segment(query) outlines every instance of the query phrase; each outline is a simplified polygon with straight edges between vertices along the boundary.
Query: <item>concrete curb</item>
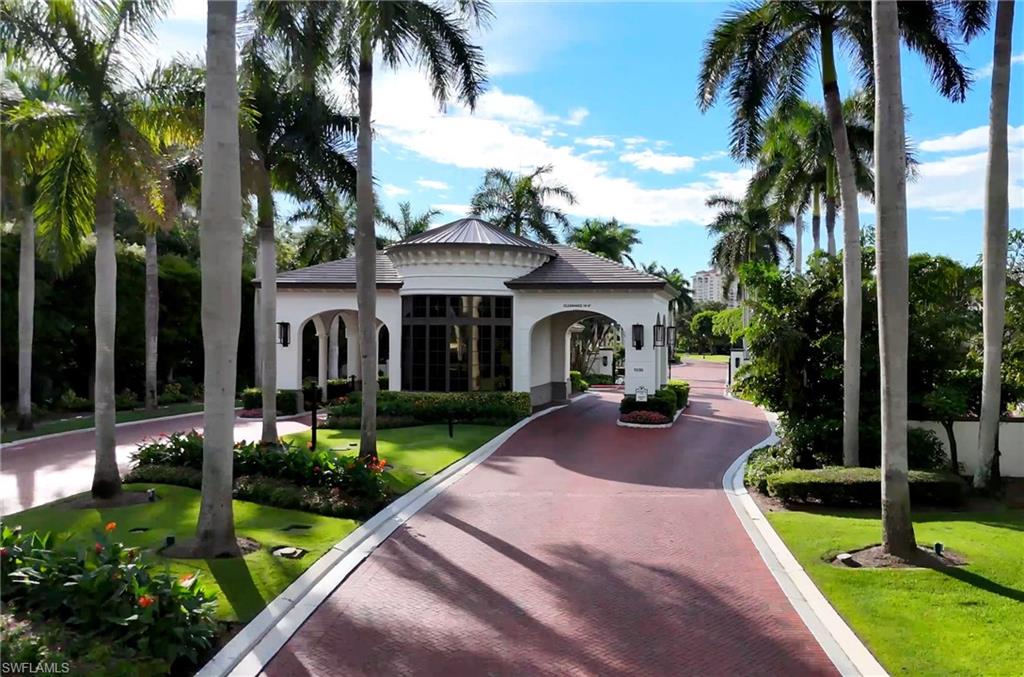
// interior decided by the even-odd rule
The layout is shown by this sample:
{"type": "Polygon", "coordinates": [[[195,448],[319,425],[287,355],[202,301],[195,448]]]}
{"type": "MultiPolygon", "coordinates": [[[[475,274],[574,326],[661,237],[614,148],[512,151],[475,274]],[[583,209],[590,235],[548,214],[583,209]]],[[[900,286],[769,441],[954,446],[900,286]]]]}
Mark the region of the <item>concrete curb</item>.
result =
{"type": "MultiPolygon", "coordinates": [[[[85,432],[95,432],[95,426],[90,427],[31,437],[15,441],[0,444],[0,450],[5,450],[9,448],[15,448],[25,444],[54,439],[85,432]]],[[[115,429],[148,423],[174,420],[203,414],[203,408],[193,412],[143,419],[115,424],[115,429]]],[[[278,421],[285,421],[297,419],[308,414],[309,412],[277,418],[278,421]]],[[[249,422],[261,421],[257,418],[251,419],[240,418],[236,415],[236,426],[238,421],[249,422]]],[[[241,407],[234,410],[241,411],[241,407]]]]}
{"type": "Polygon", "coordinates": [[[755,450],[776,443],[779,439],[775,432],[775,419],[767,413],[772,430],[769,436],[737,458],[722,477],[723,488],[742,525],[768,568],[795,610],[840,673],[847,677],[882,677],[888,674],[818,589],[772,527],[748,493],[742,480],[748,456],[755,450]]]}
{"type": "MultiPolygon", "coordinates": [[[[234,637],[197,673],[197,677],[250,676],[259,674],[281,648],[325,599],[381,544],[397,529],[440,494],[483,462],[516,432],[538,418],[570,405],[566,404],[544,409],[513,425],[473,452],[427,480],[386,507],[334,546],[309,568],[234,637]]],[[[572,401],[591,396],[585,394],[572,401]]]]}
{"type": "Polygon", "coordinates": [[[643,429],[667,429],[672,427],[685,410],[689,407],[689,403],[681,409],[677,410],[671,422],[663,424],[640,424],[622,421],[619,419],[616,420],[617,426],[626,428],[643,429]]]}

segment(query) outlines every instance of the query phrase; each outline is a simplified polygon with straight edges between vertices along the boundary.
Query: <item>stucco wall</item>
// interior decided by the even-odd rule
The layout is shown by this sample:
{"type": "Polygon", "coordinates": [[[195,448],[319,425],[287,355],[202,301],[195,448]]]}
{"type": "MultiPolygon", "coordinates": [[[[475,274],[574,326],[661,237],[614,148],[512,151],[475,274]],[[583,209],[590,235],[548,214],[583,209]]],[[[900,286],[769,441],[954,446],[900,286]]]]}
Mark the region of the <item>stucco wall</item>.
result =
{"type": "MultiPolygon", "coordinates": [[[[999,428],[1000,471],[1003,476],[1012,477],[1024,477],[1024,420],[1003,421],[999,428]]],[[[972,421],[954,422],[954,429],[958,450],[958,459],[968,473],[972,473],[976,470],[978,462],[978,422],[972,421]]],[[[930,430],[936,433],[948,455],[948,437],[944,428],[937,422],[910,421],[909,426],[930,430]]]]}

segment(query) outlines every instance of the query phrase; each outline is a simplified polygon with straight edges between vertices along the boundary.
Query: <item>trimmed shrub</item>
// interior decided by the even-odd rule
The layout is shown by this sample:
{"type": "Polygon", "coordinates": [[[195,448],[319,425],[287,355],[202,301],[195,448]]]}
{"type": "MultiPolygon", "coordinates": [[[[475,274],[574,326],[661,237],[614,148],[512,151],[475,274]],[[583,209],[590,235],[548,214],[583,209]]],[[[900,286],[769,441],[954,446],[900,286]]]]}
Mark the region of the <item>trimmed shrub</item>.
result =
{"type": "Polygon", "coordinates": [[[165,405],[188,402],[190,398],[183,390],[181,384],[176,382],[167,383],[158,398],[159,405],[165,405]]]}
{"type": "Polygon", "coordinates": [[[612,375],[593,373],[583,375],[583,379],[590,385],[614,385],[614,378],[612,375]]]}
{"type": "Polygon", "coordinates": [[[584,379],[581,372],[573,370],[569,372],[571,386],[572,392],[584,392],[589,389],[589,382],[584,379]]]}
{"type": "Polygon", "coordinates": [[[746,486],[754,489],[763,494],[767,493],[767,481],[769,477],[781,471],[795,468],[796,455],[788,445],[779,444],[760,448],[752,452],[748,458],[744,473],[744,482],[746,486]]]}
{"type": "Polygon", "coordinates": [[[942,442],[934,431],[916,428],[908,428],[908,459],[909,467],[913,469],[934,470],[948,468],[950,463],[942,442]]]}
{"type": "Polygon", "coordinates": [[[62,393],[54,403],[55,408],[65,411],[74,412],[79,412],[90,411],[94,409],[94,404],[92,400],[80,397],[70,388],[62,393]]]}
{"type": "Polygon", "coordinates": [[[650,411],[662,414],[670,418],[674,417],[676,410],[676,394],[666,389],[662,389],[649,396],[646,402],[638,402],[634,395],[626,395],[620,403],[620,414],[624,415],[637,411],[650,411]]]}
{"type": "Polygon", "coordinates": [[[278,390],[276,398],[276,405],[279,413],[286,416],[298,414],[302,411],[304,392],[300,390],[278,390]]]}
{"type": "MultiPolygon", "coordinates": [[[[829,506],[856,506],[879,507],[881,500],[881,473],[879,469],[862,468],[829,467],[815,470],[792,469],[769,475],[766,481],[768,494],[788,503],[811,503],[829,506]]],[[[962,503],[966,494],[966,488],[962,478],[950,473],[913,470],[908,473],[911,503],[916,505],[955,506],[962,503]]]]}
{"type": "Polygon", "coordinates": [[[620,421],[630,423],[648,425],[662,425],[672,422],[671,418],[663,414],[652,411],[637,410],[620,416],[620,421]]]}
{"type": "Polygon", "coordinates": [[[169,484],[197,489],[201,489],[202,479],[202,471],[197,468],[166,465],[138,465],[128,472],[124,479],[124,483],[157,484],[169,484]]]}
{"type": "Polygon", "coordinates": [[[255,387],[250,387],[242,390],[241,396],[242,406],[245,409],[262,409],[262,392],[261,388],[255,387]]]}
{"type": "MultiPolygon", "coordinates": [[[[377,430],[411,427],[423,424],[412,416],[377,416],[377,430]]],[[[339,417],[329,416],[324,426],[326,428],[339,429],[359,429],[361,422],[360,416],[343,416],[339,417]]]]}
{"type": "Polygon", "coordinates": [[[136,394],[129,389],[124,389],[123,391],[115,396],[115,410],[129,410],[137,408],[140,404],[140,402],[136,394]]]}
{"type": "Polygon", "coordinates": [[[330,401],[349,395],[353,390],[353,385],[349,379],[330,379],[327,383],[327,400],[330,401]]]}
{"type": "MultiPolygon", "coordinates": [[[[382,391],[378,394],[378,417],[412,418],[422,423],[443,423],[451,419],[465,423],[509,425],[529,415],[532,410],[529,394],[521,392],[430,392],[382,391]]],[[[331,418],[359,417],[361,413],[361,392],[353,393],[342,403],[327,408],[331,418]]]]}
{"type": "Polygon", "coordinates": [[[677,409],[682,409],[686,407],[688,403],[690,384],[684,380],[678,379],[670,379],[665,387],[675,393],[677,400],[677,409]]]}
{"type": "Polygon", "coordinates": [[[218,627],[213,617],[215,603],[197,584],[198,573],[178,578],[160,572],[144,561],[142,552],[113,540],[114,522],[110,522],[104,531],[95,533],[95,547],[74,550],[66,547],[55,547],[50,537],[24,533],[0,524],[0,544],[4,548],[1,560],[4,602],[10,608],[63,624],[67,629],[92,638],[94,642],[107,642],[139,651],[142,655],[163,660],[170,664],[180,660],[196,666],[211,648],[218,627]]]}
{"type": "Polygon", "coordinates": [[[387,391],[389,388],[389,377],[383,376],[378,378],[378,385],[379,391],[387,391]]]}

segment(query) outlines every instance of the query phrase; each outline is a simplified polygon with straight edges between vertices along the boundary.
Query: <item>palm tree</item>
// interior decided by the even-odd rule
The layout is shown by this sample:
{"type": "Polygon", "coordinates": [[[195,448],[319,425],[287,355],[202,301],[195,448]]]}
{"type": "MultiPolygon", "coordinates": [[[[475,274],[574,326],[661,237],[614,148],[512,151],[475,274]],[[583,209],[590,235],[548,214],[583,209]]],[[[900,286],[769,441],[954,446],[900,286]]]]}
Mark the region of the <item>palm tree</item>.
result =
{"type": "Polygon", "coordinates": [[[376,300],[376,246],[371,127],[373,94],[372,87],[375,55],[379,55],[384,66],[394,68],[413,62],[424,64],[436,101],[443,103],[453,95],[474,108],[485,81],[482,50],[471,43],[467,22],[481,23],[490,16],[489,4],[484,0],[461,0],[452,9],[416,0],[401,3],[380,1],[348,2],[338,33],[347,39],[339,51],[341,70],[357,93],[359,114],[357,148],[357,222],[356,241],[359,344],[363,375],[360,450],[360,458],[376,458],[377,381],[372,376],[377,369],[376,300]]]}
{"type": "Polygon", "coordinates": [[[396,233],[398,239],[402,240],[427,231],[429,229],[431,220],[440,215],[441,211],[431,208],[413,217],[411,210],[411,203],[403,202],[398,205],[400,214],[397,218],[391,215],[384,214],[380,218],[382,225],[396,233]]]}
{"type": "MultiPolygon", "coordinates": [[[[125,0],[100,5],[96,2],[52,5],[3,0],[0,38],[15,56],[50,70],[61,79],[72,103],[54,111],[27,107],[14,116],[16,120],[32,120],[42,128],[49,154],[40,182],[35,212],[38,221],[49,221],[62,238],[75,231],[69,224],[95,220],[95,413],[96,461],[91,494],[100,500],[120,494],[121,483],[115,457],[114,355],[116,287],[116,265],[114,239],[114,199],[116,193],[159,214],[163,212],[158,162],[153,149],[153,115],[140,105],[138,95],[124,83],[139,48],[152,38],[152,27],[166,3],[125,0]]],[[[167,117],[164,110],[155,117],[167,117]]]]}
{"type": "Polygon", "coordinates": [[[263,399],[261,440],[266,444],[278,443],[276,420],[276,255],[274,191],[286,192],[301,201],[325,202],[327,188],[352,193],[355,185],[355,173],[348,155],[354,130],[354,119],[340,112],[339,105],[327,91],[326,83],[333,67],[334,33],[324,28],[339,20],[342,6],[338,3],[273,2],[260,0],[249,6],[249,18],[255,27],[242,49],[241,61],[243,93],[242,108],[253,111],[242,131],[245,189],[256,197],[259,241],[259,299],[258,340],[262,366],[260,377],[263,399]]]}
{"type": "Polygon", "coordinates": [[[567,239],[567,243],[578,248],[604,257],[621,264],[624,260],[635,266],[631,253],[633,247],[641,243],[638,230],[619,223],[616,218],[607,221],[599,219],[588,219],[579,227],[572,230],[567,239]]]}
{"type": "MultiPolygon", "coordinates": [[[[864,3],[816,2],[764,2],[736,7],[715,27],[705,46],[699,78],[698,104],[703,111],[711,107],[724,90],[733,108],[731,151],[737,159],[754,160],[760,145],[765,117],[776,102],[801,97],[816,55],[820,63],[822,92],[834,150],[844,221],[844,402],[843,457],[845,466],[859,463],[859,419],[862,305],[862,279],[856,173],[843,115],[835,55],[835,41],[849,45],[855,67],[863,79],[870,81],[872,56],[870,7],[864,3]]],[[[953,3],[925,2],[903,2],[898,5],[899,33],[909,49],[921,53],[932,71],[932,79],[944,96],[962,102],[970,85],[970,77],[959,61],[952,34],[956,23],[951,16],[953,3]]]]}
{"type": "Polygon", "coordinates": [[[781,226],[771,216],[770,208],[754,201],[738,200],[724,196],[713,196],[706,201],[706,206],[720,210],[707,227],[709,234],[717,238],[712,247],[711,263],[725,275],[729,284],[735,279],[743,263],[758,261],[781,265],[784,253],[792,257],[793,243],[781,226]]]}
{"type": "Polygon", "coordinates": [[[640,266],[642,270],[647,273],[659,277],[669,283],[679,294],[670,302],[670,312],[678,318],[684,313],[693,309],[694,304],[691,286],[689,281],[678,268],[668,269],[654,262],[640,266]]]}
{"type": "Polygon", "coordinates": [[[908,395],[907,372],[909,321],[909,272],[907,239],[905,139],[901,76],[899,27],[896,4],[872,0],[876,97],[875,112],[875,152],[878,181],[876,187],[876,251],[881,398],[882,454],[882,500],[883,548],[885,552],[909,559],[917,549],[910,513],[907,443],[907,417],[908,395]]]}
{"type": "Polygon", "coordinates": [[[1007,135],[1012,29],[1014,2],[997,2],[989,130],[990,143],[986,182],[986,199],[983,246],[983,378],[978,447],[981,457],[974,476],[974,487],[989,489],[997,456],[998,429],[1001,411],[1001,370],[1006,307],[1008,232],[1008,147],[1007,135]]]}
{"type": "Polygon", "coordinates": [[[543,177],[552,171],[552,165],[544,165],[527,174],[515,174],[507,170],[495,168],[487,170],[483,183],[471,200],[471,213],[488,219],[498,226],[519,236],[530,234],[543,242],[558,242],[552,222],[558,223],[567,233],[571,227],[563,210],[548,204],[551,199],[561,200],[571,205],[576,203],[575,195],[562,184],[545,183],[543,177]]]}
{"type": "Polygon", "coordinates": [[[302,265],[309,266],[345,258],[349,256],[353,247],[355,222],[355,203],[335,189],[327,189],[324,200],[317,200],[297,210],[288,220],[289,224],[308,222],[313,223],[299,235],[298,250],[298,257],[302,265]]]}
{"type": "Polygon", "coordinates": [[[205,119],[203,150],[202,203],[200,239],[202,285],[202,315],[204,354],[204,429],[202,495],[196,535],[196,555],[208,558],[237,555],[232,508],[234,414],[238,337],[241,319],[241,272],[242,238],[241,187],[239,149],[239,97],[236,74],[235,30],[237,5],[235,1],[209,0],[207,23],[207,65],[205,119]]]}

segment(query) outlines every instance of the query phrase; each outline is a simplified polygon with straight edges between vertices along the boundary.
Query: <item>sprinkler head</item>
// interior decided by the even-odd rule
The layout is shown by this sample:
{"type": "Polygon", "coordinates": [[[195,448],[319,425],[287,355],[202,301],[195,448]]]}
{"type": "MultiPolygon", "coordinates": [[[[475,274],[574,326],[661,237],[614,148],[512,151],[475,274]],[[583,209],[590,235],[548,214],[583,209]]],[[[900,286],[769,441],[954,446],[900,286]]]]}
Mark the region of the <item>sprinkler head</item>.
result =
{"type": "Polygon", "coordinates": [[[934,545],[934,551],[937,556],[942,556],[944,551],[944,545],[940,542],[936,542],[934,545]]]}
{"type": "Polygon", "coordinates": [[[148,502],[155,502],[156,497],[155,488],[149,488],[146,492],[148,502]]]}
{"type": "Polygon", "coordinates": [[[166,536],[165,541],[165,547],[170,547],[174,545],[176,540],[174,534],[166,536]]]}

